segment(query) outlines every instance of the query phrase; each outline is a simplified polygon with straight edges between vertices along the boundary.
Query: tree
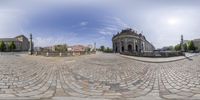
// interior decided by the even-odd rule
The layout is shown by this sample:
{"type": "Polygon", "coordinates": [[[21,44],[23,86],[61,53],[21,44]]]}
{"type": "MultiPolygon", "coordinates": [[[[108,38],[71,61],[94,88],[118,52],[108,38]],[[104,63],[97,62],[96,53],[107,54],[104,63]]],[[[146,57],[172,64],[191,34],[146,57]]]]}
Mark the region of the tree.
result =
{"type": "Polygon", "coordinates": [[[89,52],[91,51],[91,48],[87,47],[89,48],[86,48],[86,51],[89,52]]]}
{"type": "Polygon", "coordinates": [[[190,41],[188,45],[188,50],[195,51],[196,49],[195,45],[194,47],[194,42],[192,41],[190,41]]]}
{"type": "Polygon", "coordinates": [[[174,49],[174,47],[172,46],[165,46],[167,47],[163,47],[162,50],[167,51],[173,51],[174,49]]]}
{"type": "Polygon", "coordinates": [[[176,52],[177,51],[180,51],[181,49],[181,45],[179,44],[178,43],[175,47],[176,52]]]}
{"type": "Polygon", "coordinates": [[[2,40],[0,43],[0,50],[1,52],[6,50],[6,46],[4,42],[2,40]]]}
{"type": "Polygon", "coordinates": [[[55,51],[62,52],[66,52],[67,50],[67,44],[62,44],[64,45],[56,45],[55,47],[55,51]]]}
{"type": "Polygon", "coordinates": [[[10,51],[14,51],[12,50],[16,49],[16,46],[14,42],[15,41],[13,41],[9,43],[8,47],[10,51]]]}
{"type": "Polygon", "coordinates": [[[169,46],[168,49],[169,51],[173,51],[174,49],[174,47],[173,46],[169,46]]]}
{"type": "Polygon", "coordinates": [[[112,49],[111,49],[108,47],[103,51],[107,53],[112,53],[112,49]]]}
{"type": "Polygon", "coordinates": [[[187,52],[188,51],[188,47],[186,43],[184,44],[183,45],[184,51],[187,52]]]}
{"type": "Polygon", "coordinates": [[[104,51],[105,49],[105,47],[104,46],[100,46],[100,51],[104,51]]]}

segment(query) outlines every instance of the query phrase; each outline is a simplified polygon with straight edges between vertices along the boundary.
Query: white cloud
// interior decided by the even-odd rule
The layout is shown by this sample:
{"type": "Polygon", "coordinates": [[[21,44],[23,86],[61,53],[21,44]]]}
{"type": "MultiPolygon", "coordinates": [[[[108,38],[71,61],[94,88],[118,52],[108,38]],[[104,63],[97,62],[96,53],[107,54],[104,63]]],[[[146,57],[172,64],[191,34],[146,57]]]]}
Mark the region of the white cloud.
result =
{"type": "Polygon", "coordinates": [[[81,26],[85,26],[89,24],[88,23],[87,21],[84,21],[80,23],[81,26]]]}
{"type": "Polygon", "coordinates": [[[100,31],[99,33],[103,35],[113,35],[114,33],[107,31],[100,31]]]}
{"type": "Polygon", "coordinates": [[[0,9],[0,21],[1,19],[0,24],[0,37],[3,37],[1,38],[6,37],[4,38],[9,37],[16,37],[14,36],[22,34],[26,35],[27,34],[22,32],[24,32],[22,26],[23,22],[22,18],[23,20],[23,12],[19,10],[15,9],[0,9]]]}
{"type": "Polygon", "coordinates": [[[43,36],[35,36],[33,33],[33,38],[34,46],[39,47],[43,47],[55,45],[59,44],[63,44],[72,45],[78,44],[89,45],[85,42],[81,40],[83,40],[80,36],[79,38],[77,33],[57,33],[59,34],[49,35],[45,37],[43,36]]]}
{"type": "Polygon", "coordinates": [[[120,31],[125,28],[130,28],[130,26],[123,21],[123,20],[117,17],[107,16],[106,16],[104,20],[105,20],[104,26],[106,27],[103,28],[98,30],[100,34],[105,35],[110,35],[110,36],[117,33],[119,31],[120,31]]]}

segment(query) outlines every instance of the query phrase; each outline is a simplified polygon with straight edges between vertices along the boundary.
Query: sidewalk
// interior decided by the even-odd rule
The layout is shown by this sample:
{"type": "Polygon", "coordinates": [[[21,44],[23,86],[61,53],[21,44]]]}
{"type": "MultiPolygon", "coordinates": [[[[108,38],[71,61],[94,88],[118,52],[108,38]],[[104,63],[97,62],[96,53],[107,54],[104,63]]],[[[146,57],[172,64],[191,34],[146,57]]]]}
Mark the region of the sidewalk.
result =
{"type": "Polygon", "coordinates": [[[171,62],[185,59],[193,60],[189,57],[197,56],[200,55],[199,53],[186,53],[186,55],[184,56],[171,57],[163,58],[155,58],[151,57],[153,58],[149,57],[139,57],[135,56],[121,55],[119,53],[119,56],[127,58],[132,59],[139,61],[153,63],[160,63],[171,62]]]}

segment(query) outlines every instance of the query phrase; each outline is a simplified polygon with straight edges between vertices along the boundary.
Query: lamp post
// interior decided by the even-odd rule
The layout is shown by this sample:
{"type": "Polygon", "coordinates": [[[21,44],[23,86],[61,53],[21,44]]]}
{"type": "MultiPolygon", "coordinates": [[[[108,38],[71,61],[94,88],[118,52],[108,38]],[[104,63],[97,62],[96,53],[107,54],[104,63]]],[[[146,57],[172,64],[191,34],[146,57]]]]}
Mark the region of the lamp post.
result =
{"type": "Polygon", "coordinates": [[[30,35],[29,48],[29,55],[32,55],[33,53],[33,47],[32,38],[32,34],[30,34],[30,35]]]}

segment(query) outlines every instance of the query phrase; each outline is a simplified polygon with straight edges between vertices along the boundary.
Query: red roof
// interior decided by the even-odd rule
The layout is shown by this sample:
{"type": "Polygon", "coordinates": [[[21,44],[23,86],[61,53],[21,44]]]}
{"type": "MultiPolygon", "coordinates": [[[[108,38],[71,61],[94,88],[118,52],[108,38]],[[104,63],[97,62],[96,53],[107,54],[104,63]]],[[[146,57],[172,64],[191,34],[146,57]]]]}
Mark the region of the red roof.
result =
{"type": "Polygon", "coordinates": [[[85,51],[86,47],[82,45],[73,45],[75,46],[71,46],[73,52],[74,51],[85,51]]]}

